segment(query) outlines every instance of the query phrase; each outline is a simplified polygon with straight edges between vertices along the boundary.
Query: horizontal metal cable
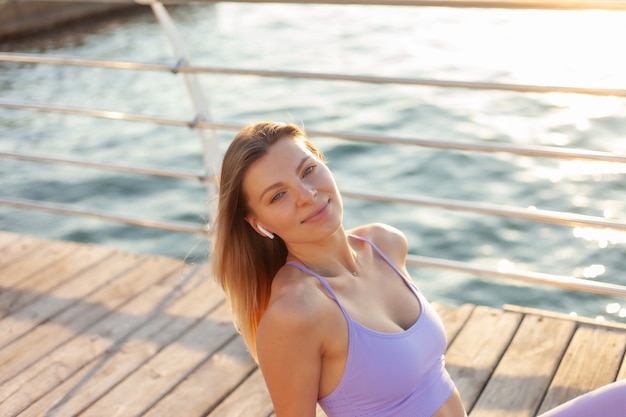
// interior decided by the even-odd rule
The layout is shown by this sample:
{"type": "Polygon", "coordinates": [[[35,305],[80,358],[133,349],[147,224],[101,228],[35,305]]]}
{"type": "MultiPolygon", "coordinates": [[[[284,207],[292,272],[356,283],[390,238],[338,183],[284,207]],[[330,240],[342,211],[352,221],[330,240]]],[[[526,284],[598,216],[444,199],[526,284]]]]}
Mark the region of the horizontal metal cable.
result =
{"type": "Polygon", "coordinates": [[[145,70],[150,71],[171,71],[173,67],[164,64],[144,63],[124,61],[120,61],[102,60],[48,55],[38,54],[0,52],[0,61],[4,62],[21,63],[54,65],[77,66],[116,69],[145,70]]]}
{"type": "Polygon", "coordinates": [[[469,263],[414,255],[407,255],[407,265],[418,267],[422,267],[442,269],[472,274],[478,276],[519,281],[534,284],[545,285],[562,288],[605,295],[626,297],[626,286],[577,278],[569,276],[564,276],[527,271],[523,271],[515,270],[509,271],[477,265],[469,263]]]}
{"type": "Polygon", "coordinates": [[[599,217],[571,213],[542,210],[531,208],[527,209],[515,207],[446,199],[417,196],[410,197],[379,193],[370,193],[341,190],[341,194],[345,197],[379,202],[408,204],[423,207],[430,207],[458,211],[471,212],[508,218],[512,218],[570,226],[585,226],[599,228],[607,228],[626,231],[626,221],[610,220],[599,217]]]}
{"type": "Polygon", "coordinates": [[[626,163],[626,155],[621,155],[608,152],[604,152],[570,148],[524,145],[490,142],[467,142],[408,138],[379,135],[319,131],[307,128],[307,133],[309,137],[315,136],[336,138],[358,142],[389,144],[399,144],[462,151],[473,151],[493,153],[497,152],[536,157],[563,159],[574,159],[626,163]]]}
{"type": "Polygon", "coordinates": [[[530,93],[571,93],[602,96],[613,96],[626,97],[626,89],[594,88],[570,86],[550,86],[481,82],[457,81],[400,77],[388,77],[355,75],[332,73],[320,73],[289,71],[222,68],[201,66],[181,67],[180,72],[189,72],[234,75],[250,75],[268,77],[279,77],[299,79],[308,79],[334,81],[349,81],[376,84],[390,84],[454,88],[488,90],[507,91],[530,93]]]}
{"type": "Polygon", "coordinates": [[[198,121],[188,121],[177,119],[159,117],[136,114],[124,112],[92,109],[69,106],[33,104],[11,101],[0,100],[0,107],[11,109],[26,110],[32,110],[46,112],[86,116],[117,120],[145,122],[163,125],[190,127],[197,125],[198,121]]]}
{"type": "Polygon", "coordinates": [[[198,180],[202,182],[215,181],[214,176],[209,174],[197,173],[191,171],[141,167],[132,166],[99,162],[73,158],[56,156],[51,156],[35,153],[16,152],[0,151],[0,158],[7,158],[37,162],[50,163],[101,169],[119,172],[123,172],[172,178],[198,180]]]}
{"type": "MultiPolygon", "coordinates": [[[[407,6],[440,7],[485,8],[530,9],[563,10],[610,10],[615,11],[626,10],[626,4],[621,0],[493,0],[368,0],[308,0],[305,4],[374,5],[407,6]]],[[[174,5],[194,3],[215,3],[221,0],[162,0],[161,3],[174,5]]],[[[106,0],[107,3],[126,4],[136,3],[141,4],[151,4],[155,0],[106,0]]],[[[272,0],[272,3],[289,3],[302,4],[302,0],[272,0]]],[[[256,3],[267,3],[263,0],[227,0],[231,2],[256,3]]],[[[91,3],[102,3],[104,0],[69,0],[91,3]]],[[[68,0],[42,0],[50,2],[67,2],[68,0]]]]}
{"type": "Polygon", "coordinates": [[[242,69],[201,66],[183,66],[117,61],[95,60],[79,58],[63,57],[54,57],[46,55],[7,53],[0,53],[0,61],[26,63],[85,66],[103,68],[164,71],[186,73],[253,76],[336,81],[346,81],[376,84],[390,84],[485,90],[508,91],[524,93],[570,93],[601,96],[609,96],[626,97],[626,89],[584,87],[570,86],[552,86],[500,83],[424,79],[401,77],[390,77],[355,75],[332,73],[321,73],[290,71],[242,69]]]}
{"type": "Polygon", "coordinates": [[[23,209],[29,209],[49,212],[67,215],[75,215],[122,223],[137,226],[146,227],[178,232],[208,234],[208,228],[203,225],[179,221],[165,221],[142,219],[112,214],[94,210],[84,209],[78,208],[63,204],[7,197],[0,197],[0,205],[23,209]]]}
{"type": "MultiPolygon", "coordinates": [[[[522,145],[488,142],[466,142],[412,138],[367,134],[358,134],[312,130],[306,129],[309,136],[329,137],[358,142],[408,145],[451,150],[485,152],[491,153],[500,152],[526,156],[565,159],[572,159],[622,163],[626,163],[626,156],[612,153],[568,148],[522,145]]],[[[32,104],[0,100],[0,108],[41,111],[103,118],[108,119],[145,122],[165,125],[193,127],[219,130],[228,130],[237,131],[242,128],[242,124],[208,122],[195,120],[189,121],[113,111],[99,110],[65,106],[32,104]]]]}
{"type": "MultiPolygon", "coordinates": [[[[623,1],[617,0],[592,0],[588,1],[578,0],[563,1],[553,0],[548,1],[536,0],[477,0],[473,1],[465,0],[314,0],[306,2],[308,3],[347,5],[377,5],[400,6],[443,7],[478,8],[536,9],[553,10],[603,10],[622,11],[626,10],[626,6],[623,1]]],[[[263,3],[263,0],[228,0],[228,1],[248,3],[263,3]]],[[[275,3],[292,3],[301,4],[303,0],[276,0],[275,3]]],[[[189,0],[165,0],[169,4],[176,4],[187,3],[189,0]]],[[[192,0],[195,2],[208,2],[213,0],[192,0]]],[[[141,0],[137,2],[142,4],[141,0]]]]}

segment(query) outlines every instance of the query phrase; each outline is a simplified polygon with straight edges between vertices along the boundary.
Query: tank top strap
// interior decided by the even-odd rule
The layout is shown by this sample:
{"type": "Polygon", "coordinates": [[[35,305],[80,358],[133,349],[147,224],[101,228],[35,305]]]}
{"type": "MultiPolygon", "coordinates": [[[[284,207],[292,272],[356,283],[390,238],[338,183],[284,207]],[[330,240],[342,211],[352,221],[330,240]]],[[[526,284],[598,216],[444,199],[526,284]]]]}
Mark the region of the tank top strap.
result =
{"type": "Polygon", "coordinates": [[[408,278],[389,258],[381,249],[368,238],[352,234],[349,234],[349,236],[358,240],[364,241],[368,243],[388,264],[407,284],[412,289],[418,290],[413,281],[408,278]]]}
{"type": "Polygon", "coordinates": [[[338,305],[346,317],[349,319],[349,315],[343,306],[340,302],[337,296],[330,285],[328,283],[323,277],[301,264],[293,261],[289,261],[285,264],[290,265],[295,267],[317,278],[322,285],[328,292],[338,305]]]}

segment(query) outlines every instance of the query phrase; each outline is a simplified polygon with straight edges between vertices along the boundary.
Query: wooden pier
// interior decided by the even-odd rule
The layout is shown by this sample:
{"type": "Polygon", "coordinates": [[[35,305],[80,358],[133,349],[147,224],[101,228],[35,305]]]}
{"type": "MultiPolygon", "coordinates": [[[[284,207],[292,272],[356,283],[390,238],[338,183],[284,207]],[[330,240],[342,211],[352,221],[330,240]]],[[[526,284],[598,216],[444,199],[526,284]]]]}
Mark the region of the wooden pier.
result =
{"type": "MultiPolygon", "coordinates": [[[[186,265],[178,259],[126,253],[102,246],[54,241],[0,231],[0,416],[85,416],[269,417],[274,412],[261,375],[231,325],[229,308],[220,289],[212,281],[207,265],[186,265]]],[[[601,323],[547,312],[509,306],[499,309],[470,305],[447,307],[435,304],[445,324],[450,344],[445,361],[472,417],[531,417],[586,391],[626,376],[626,325],[601,323]]]]}

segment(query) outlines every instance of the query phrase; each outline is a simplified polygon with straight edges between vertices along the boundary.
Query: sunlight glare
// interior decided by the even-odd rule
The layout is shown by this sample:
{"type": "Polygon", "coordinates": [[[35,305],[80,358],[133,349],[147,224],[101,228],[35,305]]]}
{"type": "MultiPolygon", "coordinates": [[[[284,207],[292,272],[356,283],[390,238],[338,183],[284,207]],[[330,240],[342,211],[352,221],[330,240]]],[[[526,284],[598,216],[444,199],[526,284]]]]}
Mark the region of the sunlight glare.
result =
{"type": "Polygon", "coordinates": [[[577,207],[588,207],[590,203],[590,199],[586,196],[578,194],[578,195],[573,196],[573,200],[572,203],[577,207]]]}
{"type": "Polygon", "coordinates": [[[581,277],[587,279],[593,279],[605,273],[606,269],[604,265],[598,264],[594,264],[586,267],[577,267],[574,271],[573,275],[577,277],[581,277]]]}
{"type": "Polygon", "coordinates": [[[547,96],[549,102],[555,106],[568,109],[569,114],[571,118],[577,121],[584,121],[588,123],[588,118],[599,118],[611,116],[619,112],[624,103],[623,98],[612,96],[607,97],[601,96],[595,96],[567,93],[549,93],[547,96]]]}
{"type": "Polygon", "coordinates": [[[615,314],[619,312],[621,308],[620,304],[618,303],[608,303],[606,307],[606,312],[609,314],[615,314]]]}
{"type": "Polygon", "coordinates": [[[499,272],[510,272],[514,270],[514,263],[506,259],[502,259],[497,263],[497,268],[499,272]]]}
{"type": "MultiPolygon", "coordinates": [[[[521,19],[518,25],[524,29],[521,36],[503,40],[508,43],[511,56],[507,57],[515,62],[515,75],[521,78],[541,80],[563,84],[572,84],[579,85],[588,84],[598,86],[614,84],[620,81],[619,72],[613,72],[604,64],[613,63],[620,43],[626,34],[626,29],[620,14],[598,11],[587,11],[568,15],[566,20],[555,19],[556,14],[544,13],[529,13],[529,20],[521,19]],[[527,44],[534,44],[533,59],[528,59],[527,55],[518,53],[527,44]],[[530,22],[533,30],[527,31],[530,22]],[[518,57],[513,54],[521,55],[527,58],[518,57]],[[560,65],[546,65],[546,63],[556,64],[560,65]]],[[[620,60],[617,65],[621,66],[625,63],[620,60]]]]}
{"type": "Polygon", "coordinates": [[[573,237],[580,238],[589,241],[597,241],[600,248],[606,248],[609,243],[614,245],[617,244],[622,244],[626,243],[626,232],[607,228],[601,229],[590,227],[579,227],[581,226],[573,228],[573,237]]]}
{"type": "Polygon", "coordinates": [[[595,278],[605,273],[606,269],[605,269],[604,265],[599,264],[595,264],[584,268],[582,274],[584,278],[595,278]]]}
{"type": "Polygon", "coordinates": [[[611,175],[626,174],[626,164],[617,162],[593,161],[574,160],[570,161],[560,161],[559,170],[563,177],[591,176],[596,178],[602,175],[611,175]]]}

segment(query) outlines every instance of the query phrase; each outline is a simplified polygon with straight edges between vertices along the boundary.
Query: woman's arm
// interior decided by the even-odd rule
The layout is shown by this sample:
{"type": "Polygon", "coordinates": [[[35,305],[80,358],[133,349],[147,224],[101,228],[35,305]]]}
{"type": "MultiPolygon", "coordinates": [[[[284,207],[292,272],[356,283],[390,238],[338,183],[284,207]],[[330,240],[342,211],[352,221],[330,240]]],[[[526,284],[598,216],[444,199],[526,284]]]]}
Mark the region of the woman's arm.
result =
{"type": "Polygon", "coordinates": [[[314,301],[306,297],[284,297],[273,302],[264,315],[257,332],[257,351],[260,366],[270,393],[277,417],[315,417],[321,370],[322,334],[318,311],[314,301]]]}

